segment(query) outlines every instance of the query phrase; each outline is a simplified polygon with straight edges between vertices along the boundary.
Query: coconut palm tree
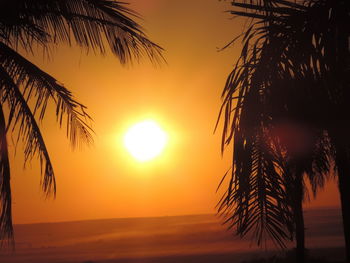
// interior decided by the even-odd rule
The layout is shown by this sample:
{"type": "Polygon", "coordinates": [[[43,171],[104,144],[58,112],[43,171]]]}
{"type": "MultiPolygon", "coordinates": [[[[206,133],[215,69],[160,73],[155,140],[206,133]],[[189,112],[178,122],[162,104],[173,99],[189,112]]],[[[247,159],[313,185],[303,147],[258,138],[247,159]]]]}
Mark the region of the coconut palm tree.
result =
{"type": "Polygon", "coordinates": [[[83,143],[92,143],[91,129],[89,125],[90,118],[84,105],[78,102],[68,90],[52,76],[46,73],[23,56],[26,53],[35,53],[44,51],[47,55],[52,55],[52,48],[61,43],[67,43],[71,45],[77,45],[83,49],[105,54],[108,49],[119,59],[122,64],[137,61],[144,56],[155,62],[163,60],[160,47],[148,39],[140,25],[133,20],[139,15],[128,8],[125,3],[111,0],[15,0],[15,1],[0,1],[0,131],[0,240],[11,240],[13,233],[11,211],[10,165],[9,158],[7,135],[11,133],[17,135],[17,140],[22,142],[26,162],[30,161],[33,157],[38,156],[42,169],[42,189],[46,195],[55,194],[56,190],[54,171],[40,128],[39,123],[46,115],[46,110],[51,103],[56,107],[56,117],[60,126],[66,125],[67,135],[74,148],[83,143]]]}
{"type": "MultiPolygon", "coordinates": [[[[285,154],[276,168],[283,178],[291,178],[278,167],[283,166],[293,171],[297,184],[292,186],[299,190],[299,207],[303,191],[298,185],[302,185],[302,174],[307,173],[316,191],[318,185],[323,185],[324,174],[330,170],[329,161],[334,153],[337,168],[341,195],[346,194],[341,185],[347,185],[341,182],[341,170],[346,171],[349,160],[345,153],[349,147],[349,139],[339,135],[342,127],[333,121],[334,116],[339,116],[343,124],[348,122],[348,117],[344,115],[348,106],[344,102],[348,96],[348,76],[338,73],[348,70],[348,32],[344,23],[349,14],[349,4],[345,1],[301,1],[267,0],[265,1],[246,1],[232,3],[236,7],[243,8],[243,11],[235,9],[232,14],[252,18],[251,25],[243,36],[243,47],[240,59],[228,79],[223,95],[224,100],[222,109],[225,119],[222,147],[233,142],[234,154],[232,178],[247,192],[252,190],[251,184],[244,182],[242,176],[256,176],[248,163],[255,164],[262,162],[254,151],[242,152],[242,149],[247,148],[263,130],[272,130],[284,123],[295,123],[305,127],[306,134],[310,133],[312,137],[306,141],[311,147],[302,144],[303,140],[297,140],[295,144],[284,144],[285,154]],[[288,160],[295,160],[296,149],[301,150],[302,163],[288,160]],[[244,167],[248,170],[241,175],[235,167],[244,167]],[[242,158],[244,164],[239,163],[242,158]]],[[[263,220],[249,223],[259,224],[270,228],[269,224],[276,224],[272,221],[263,220]]],[[[229,190],[222,205],[227,206],[232,194],[229,190]]],[[[293,204],[287,198],[287,203],[295,217],[297,210],[293,209],[293,204]]],[[[347,221],[345,215],[344,220],[345,237],[347,234],[347,221]]],[[[285,231],[279,231],[279,239],[286,237],[285,231]]],[[[271,142],[278,141],[283,141],[283,136],[279,135],[271,142]]],[[[276,162],[271,156],[265,155],[270,163],[276,162]]],[[[349,202],[342,202],[343,214],[346,207],[349,202]]],[[[256,209],[246,201],[247,209],[256,209]]],[[[240,199],[236,199],[237,208],[241,205],[240,199]]],[[[284,217],[278,223],[285,226],[284,217]]],[[[236,213],[232,218],[240,218],[236,213]]],[[[233,221],[239,230],[240,225],[233,221]]],[[[280,199],[272,201],[277,204],[280,199]]],[[[246,194],[249,198],[253,195],[246,194]]],[[[250,229],[252,225],[245,228],[250,229]]]]}

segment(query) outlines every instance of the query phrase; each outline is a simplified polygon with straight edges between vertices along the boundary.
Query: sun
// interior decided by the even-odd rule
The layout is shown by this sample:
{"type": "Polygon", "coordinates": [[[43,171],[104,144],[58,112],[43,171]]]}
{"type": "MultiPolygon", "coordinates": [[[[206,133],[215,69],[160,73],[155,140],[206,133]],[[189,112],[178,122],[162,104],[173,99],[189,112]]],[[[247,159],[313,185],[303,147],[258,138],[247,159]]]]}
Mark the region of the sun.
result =
{"type": "Polygon", "coordinates": [[[129,153],[137,160],[141,162],[149,161],[161,154],[167,144],[168,138],[167,134],[162,129],[155,121],[151,120],[144,120],[144,121],[137,123],[128,129],[124,137],[124,144],[129,153]]]}

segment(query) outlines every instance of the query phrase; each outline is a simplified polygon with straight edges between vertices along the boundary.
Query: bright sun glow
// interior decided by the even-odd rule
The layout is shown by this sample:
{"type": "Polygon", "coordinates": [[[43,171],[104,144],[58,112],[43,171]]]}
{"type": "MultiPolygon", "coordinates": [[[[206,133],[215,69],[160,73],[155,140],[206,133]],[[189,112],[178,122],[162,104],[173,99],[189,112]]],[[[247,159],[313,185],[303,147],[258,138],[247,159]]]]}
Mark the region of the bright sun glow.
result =
{"type": "Polygon", "coordinates": [[[124,139],[124,144],[126,148],[134,158],[141,162],[149,161],[159,155],[163,150],[167,142],[168,138],[167,134],[163,131],[157,123],[151,120],[146,120],[133,125],[126,133],[124,139]]]}

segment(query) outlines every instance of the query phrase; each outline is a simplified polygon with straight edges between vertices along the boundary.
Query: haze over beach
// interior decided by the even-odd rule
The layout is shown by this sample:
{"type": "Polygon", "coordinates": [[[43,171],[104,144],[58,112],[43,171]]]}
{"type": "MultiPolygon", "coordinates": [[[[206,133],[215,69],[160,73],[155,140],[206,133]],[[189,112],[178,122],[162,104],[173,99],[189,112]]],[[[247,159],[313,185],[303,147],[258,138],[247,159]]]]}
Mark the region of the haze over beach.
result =
{"type": "MultiPolygon", "coordinates": [[[[0,252],[1,262],[16,263],[74,262],[85,263],[153,262],[158,263],[182,262],[186,263],[193,262],[209,262],[234,263],[259,257],[271,256],[276,249],[270,243],[266,249],[254,247],[249,239],[241,240],[230,233],[221,223],[218,217],[213,215],[189,215],[185,216],[108,219],[54,223],[47,223],[20,225],[15,225],[16,237],[16,252],[7,251],[0,252]]],[[[306,220],[307,244],[312,254],[324,259],[339,260],[344,259],[344,240],[342,234],[341,218],[339,209],[329,208],[327,209],[312,209],[306,211],[306,220]]]]}
{"type": "Polygon", "coordinates": [[[350,32],[339,21],[350,21],[350,5],[344,0],[287,1],[277,0],[252,1],[188,0],[129,0],[125,3],[112,0],[4,0],[0,5],[0,242],[0,263],[229,263],[331,263],[350,262],[350,179],[350,135],[348,77],[350,54],[350,32]],[[271,258],[263,262],[258,258],[271,258]]]}

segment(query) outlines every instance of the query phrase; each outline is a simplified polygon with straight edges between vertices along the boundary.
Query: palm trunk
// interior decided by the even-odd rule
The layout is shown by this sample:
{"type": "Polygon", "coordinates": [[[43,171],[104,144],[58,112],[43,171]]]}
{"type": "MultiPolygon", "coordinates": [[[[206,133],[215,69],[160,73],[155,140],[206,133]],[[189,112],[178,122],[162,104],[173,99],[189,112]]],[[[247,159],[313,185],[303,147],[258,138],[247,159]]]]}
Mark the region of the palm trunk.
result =
{"type": "Polygon", "coordinates": [[[292,209],[294,222],[296,243],[295,254],[295,263],[305,263],[305,227],[303,213],[304,184],[303,183],[303,171],[297,161],[294,160],[289,162],[288,167],[290,172],[287,179],[288,179],[287,183],[288,195],[290,199],[290,204],[292,209]]]}
{"type": "Polygon", "coordinates": [[[338,0],[335,5],[337,29],[336,42],[336,64],[335,69],[338,88],[341,92],[342,99],[341,102],[340,113],[337,117],[341,120],[333,129],[331,127],[331,138],[334,142],[336,154],[335,159],[338,170],[338,177],[343,223],[344,236],[346,249],[346,262],[350,263],[350,145],[349,134],[350,130],[348,126],[348,116],[347,114],[349,109],[348,105],[350,97],[349,82],[349,65],[350,61],[349,40],[350,31],[348,26],[350,5],[350,1],[338,0]]]}
{"type": "Polygon", "coordinates": [[[296,262],[299,263],[304,263],[305,261],[305,227],[303,213],[303,203],[302,205],[303,199],[303,182],[302,173],[296,173],[294,195],[294,213],[296,232],[296,262]]]}
{"type": "Polygon", "coordinates": [[[2,108],[3,105],[0,104],[0,249],[1,249],[2,242],[6,241],[10,241],[10,244],[14,246],[13,239],[12,241],[13,236],[12,213],[11,191],[10,178],[10,165],[8,155],[8,146],[6,136],[6,123],[2,108]],[[3,240],[1,238],[5,238],[3,240]]]}
{"type": "Polygon", "coordinates": [[[344,236],[345,242],[346,258],[346,262],[350,263],[350,189],[350,142],[347,137],[348,133],[349,135],[350,129],[342,129],[341,128],[335,129],[329,129],[331,141],[335,148],[335,161],[337,169],[338,179],[338,184],[340,196],[342,215],[344,236]]]}
{"type": "Polygon", "coordinates": [[[336,157],[336,161],[338,169],[339,190],[340,194],[343,222],[343,226],[345,242],[346,250],[346,262],[350,263],[350,190],[349,192],[350,186],[350,160],[349,155],[345,147],[337,147],[336,152],[337,150],[336,157]]]}

